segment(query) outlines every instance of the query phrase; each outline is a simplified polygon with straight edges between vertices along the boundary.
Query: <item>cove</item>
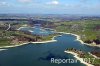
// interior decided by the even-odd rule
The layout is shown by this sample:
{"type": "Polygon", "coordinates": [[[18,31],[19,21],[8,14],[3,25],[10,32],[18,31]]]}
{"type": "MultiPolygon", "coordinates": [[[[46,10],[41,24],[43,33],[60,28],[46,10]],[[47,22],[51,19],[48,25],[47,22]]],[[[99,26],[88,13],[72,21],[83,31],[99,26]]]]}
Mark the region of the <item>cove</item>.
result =
{"type": "Polygon", "coordinates": [[[68,48],[74,48],[79,50],[80,49],[85,52],[89,52],[93,50],[97,50],[99,51],[100,49],[96,47],[92,47],[82,44],[78,41],[76,41],[76,37],[72,35],[62,34],[64,35],[55,37],[55,40],[57,40],[57,42],[46,43],[40,44],[30,44],[32,43],[25,45],[19,46],[17,47],[7,48],[7,50],[0,51],[0,66],[87,66],[83,64],[78,61],[78,63],[74,63],[72,64],[68,63],[62,64],[55,64],[50,62],[51,58],[57,58],[64,59],[62,58],[68,59],[68,58],[72,59],[76,59],[73,56],[73,55],[65,53],[64,52],[65,49],[68,48]]]}

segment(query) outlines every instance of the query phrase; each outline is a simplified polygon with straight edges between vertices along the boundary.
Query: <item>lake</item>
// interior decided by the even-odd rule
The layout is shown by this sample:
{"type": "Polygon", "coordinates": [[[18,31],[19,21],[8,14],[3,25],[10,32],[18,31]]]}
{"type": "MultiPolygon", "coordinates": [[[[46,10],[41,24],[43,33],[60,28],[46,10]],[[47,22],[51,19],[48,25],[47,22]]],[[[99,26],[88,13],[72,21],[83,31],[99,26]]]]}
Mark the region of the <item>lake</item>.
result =
{"type": "Polygon", "coordinates": [[[20,28],[20,31],[25,31],[29,32],[34,35],[37,35],[48,36],[48,35],[56,33],[55,30],[48,28],[44,28],[40,26],[35,26],[33,27],[26,27],[20,28]]]}
{"type": "Polygon", "coordinates": [[[54,38],[58,41],[56,42],[54,42],[42,44],[30,44],[32,43],[25,45],[11,48],[7,48],[7,50],[0,51],[0,66],[86,66],[78,61],[78,63],[70,64],[72,63],[59,64],[51,63],[51,58],[58,58],[63,59],[63,58],[67,59],[71,58],[69,59],[76,59],[73,56],[73,55],[65,53],[64,50],[67,48],[75,48],[79,50],[80,49],[85,52],[89,52],[93,50],[100,50],[99,48],[87,46],[82,44],[78,41],[76,41],[76,37],[71,35],[63,34],[62,36],[58,36],[54,38]]]}

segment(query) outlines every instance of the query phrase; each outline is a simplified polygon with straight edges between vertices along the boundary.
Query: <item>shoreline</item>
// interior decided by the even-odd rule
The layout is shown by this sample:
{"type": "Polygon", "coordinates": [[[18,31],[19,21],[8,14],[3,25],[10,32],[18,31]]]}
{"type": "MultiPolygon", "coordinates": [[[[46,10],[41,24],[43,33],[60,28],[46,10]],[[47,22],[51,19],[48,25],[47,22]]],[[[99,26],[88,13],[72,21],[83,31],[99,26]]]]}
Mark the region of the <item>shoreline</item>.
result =
{"type": "MultiPolygon", "coordinates": [[[[18,46],[26,45],[26,44],[33,43],[33,44],[39,44],[40,43],[56,42],[57,40],[53,39],[58,36],[55,36],[51,40],[48,40],[48,41],[41,41],[41,42],[26,42],[26,43],[23,43],[18,45],[11,45],[11,46],[2,46],[2,47],[0,47],[0,52],[2,48],[5,48],[6,49],[6,48],[17,47],[18,46]]],[[[58,35],[59,36],[59,35],[58,35]]]]}
{"type": "Polygon", "coordinates": [[[23,28],[28,28],[26,27],[21,27],[15,30],[19,30],[23,28]]]}
{"type": "Polygon", "coordinates": [[[96,57],[98,56],[91,54],[93,53],[87,52],[95,58],[100,59],[100,57],[96,57]]]}
{"type": "Polygon", "coordinates": [[[59,33],[67,34],[74,35],[75,36],[77,41],[81,42],[81,44],[82,44],[94,47],[99,47],[100,49],[100,45],[93,45],[92,43],[92,45],[84,42],[82,41],[79,35],[71,33],[61,32],[56,32],[59,33]]]}
{"type": "Polygon", "coordinates": [[[70,51],[65,51],[63,52],[68,53],[74,55],[74,57],[82,63],[88,66],[95,66],[84,61],[83,60],[82,58],[78,57],[78,54],[70,51]]]}
{"type": "Polygon", "coordinates": [[[57,32],[60,33],[73,35],[75,36],[77,41],[81,42],[81,44],[87,44],[85,43],[81,40],[79,35],[71,33],[61,32],[57,32]]]}
{"type": "MultiPolygon", "coordinates": [[[[54,36],[51,40],[38,42],[28,42],[17,45],[5,46],[0,47],[0,49],[5,48],[15,47],[25,45],[30,43],[34,43],[32,44],[37,43],[35,44],[43,43],[56,42],[58,40],[54,40],[56,39],[54,38],[58,36],[54,36]]],[[[61,32],[56,32],[56,33],[69,34],[75,36],[77,41],[81,42],[81,44],[82,44],[94,47],[100,47],[100,45],[92,45],[85,43],[81,40],[79,35],[71,33],[61,32]]],[[[57,35],[60,36],[62,35],[57,35]]]]}
{"type": "MultiPolygon", "coordinates": [[[[70,34],[70,35],[74,35],[75,36],[77,41],[81,42],[81,44],[84,44],[89,46],[92,46],[92,47],[99,47],[100,48],[100,45],[95,45],[95,44],[88,44],[88,43],[86,43],[81,40],[80,36],[76,34],[73,34],[74,33],[58,32],[56,30],[53,29],[56,33],[62,33],[62,34],[70,34]]],[[[25,27],[20,27],[19,29],[16,30],[20,30],[21,28],[25,28],[25,27]]],[[[47,28],[47,29],[51,29],[51,28],[47,28]]],[[[32,27],[33,29],[34,27],[32,27]]],[[[37,41],[36,43],[38,43],[37,41]]],[[[46,29],[46,28],[45,28],[46,29]]]]}
{"type": "Polygon", "coordinates": [[[0,49],[0,51],[6,50],[8,49],[0,49]]]}
{"type": "MultiPolygon", "coordinates": [[[[31,43],[35,44],[44,43],[52,42],[56,42],[58,40],[54,40],[56,39],[54,38],[58,36],[54,36],[51,40],[38,42],[28,42],[17,45],[7,46],[0,47],[0,51],[7,50],[7,48],[16,47],[24,45],[31,43]],[[4,49],[3,50],[3,48],[4,48],[4,49]]],[[[65,53],[69,53],[73,55],[74,55],[74,57],[80,61],[82,63],[88,66],[94,66],[94,65],[87,63],[82,60],[82,58],[79,58],[77,53],[76,53],[69,51],[64,51],[65,53]]],[[[72,33],[60,32],[56,32],[58,33],[67,34],[74,35],[75,36],[77,41],[81,42],[81,44],[83,44],[87,45],[87,43],[84,43],[80,38],[80,36],[72,33]]],[[[57,35],[60,36],[62,35],[57,35]]],[[[90,44],[89,46],[91,46],[90,44]]],[[[100,46],[99,45],[99,47],[100,47],[100,46]]]]}

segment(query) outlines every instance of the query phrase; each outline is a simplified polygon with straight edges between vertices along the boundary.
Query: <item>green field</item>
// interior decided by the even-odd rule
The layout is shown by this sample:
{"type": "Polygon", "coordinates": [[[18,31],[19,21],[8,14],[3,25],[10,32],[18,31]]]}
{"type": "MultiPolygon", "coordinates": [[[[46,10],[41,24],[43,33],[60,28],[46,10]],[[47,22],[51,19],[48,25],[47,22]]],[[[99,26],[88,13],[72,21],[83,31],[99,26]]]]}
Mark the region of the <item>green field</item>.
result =
{"type": "Polygon", "coordinates": [[[79,35],[84,42],[87,41],[91,41],[91,42],[95,40],[98,40],[100,43],[100,20],[80,20],[78,21],[73,21],[63,22],[55,23],[55,24],[57,27],[55,29],[60,32],[74,33],[75,34],[79,35]]]}
{"type": "MultiPolygon", "coordinates": [[[[53,24],[51,25],[56,26],[52,29],[54,29],[58,32],[64,32],[76,34],[80,36],[83,41],[89,44],[92,44],[94,41],[96,44],[100,44],[100,21],[99,19],[97,20],[81,20],[73,21],[59,22],[53,22],[53,24]]],[[[0,25],[0,27],[3,27],[1,28],[0,29],[0,46],[12,45],[12,42],[13,38],[11,37],[17,38],[15,37],[19,38],[23,38],[21,39],[26,38],[24,41],[28,39],[28,41],[34,41],[32,40],[37,41],[38,41],[38,38],[40,42],[41,41],[52,40],[50,39],[54,36],[56,36],[60,34],[56,34],[47,36],[37,36],[25,33],[20,31],[16,31],[15,29],[17,29],[25,24],[27,24],[26,22],[16,23],[12,23],[14,22],[10,23],[12,27],[13,30],[5,31],[6,28],[7,30],[8,25],[7,27],[8,23],[5,23],[1,22],[0,25]]],[[[20,43],[19,41],[18,45],[20,43]]],[[[15,44],[17,44],[16,42],[15,44]]]]}

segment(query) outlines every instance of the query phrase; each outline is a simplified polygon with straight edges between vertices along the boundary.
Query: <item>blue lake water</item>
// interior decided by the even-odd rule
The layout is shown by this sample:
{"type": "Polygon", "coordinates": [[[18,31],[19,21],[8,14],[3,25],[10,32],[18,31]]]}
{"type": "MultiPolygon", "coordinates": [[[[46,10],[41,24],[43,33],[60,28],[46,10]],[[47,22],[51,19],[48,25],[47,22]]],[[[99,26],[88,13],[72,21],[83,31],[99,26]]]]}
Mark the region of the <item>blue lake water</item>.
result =
{"type": "Polygon", "coordinates": [[[39,35],[43,35],[46,36],[52,34],[56,33],[55,32],[54,30],[48,28],[47,30],[46,28],[44,29],[43,27],[37,26],[33,26],[35,27],[27,27],[19,29],[22,31],[26,31],[31,32],[31,34],[39,35]]]}
{"type": "Polygon", "coordinates": [[[94,50],[100,50],[100,48],[92,47],[81,44],[79,41],[76,41],[76,37],[75,36],[63,34],[62,36],[59,36],[55,38],[57,41],[58,42],[54,42],[42,44],[30,44],[32,43],[25,45],[17,47],[9,48],[7,49],[9,50],[0,51],[0,66],[86,66],[78,61],[78,63],[70,64],[72,63],[58,64],[51,63],[51,58],[58,58],[63,59],[63,58],[67,59],[71,58],[69,59],[76,59],[73,56],[73,55],[65,53],[64,52],[65,49],[68,48],[73,48],[80,49],[85,52],[88,52],[94,50]]]}

